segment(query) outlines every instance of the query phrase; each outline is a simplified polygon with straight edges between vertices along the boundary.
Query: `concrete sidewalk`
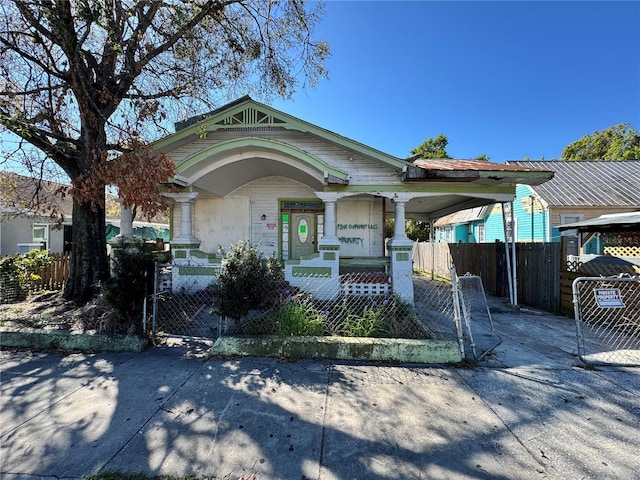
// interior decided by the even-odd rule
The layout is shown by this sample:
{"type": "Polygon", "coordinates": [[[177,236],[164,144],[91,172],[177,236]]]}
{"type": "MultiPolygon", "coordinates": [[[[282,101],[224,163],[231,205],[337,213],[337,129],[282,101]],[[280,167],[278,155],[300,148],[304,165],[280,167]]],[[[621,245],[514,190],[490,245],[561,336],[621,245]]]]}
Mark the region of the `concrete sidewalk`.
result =
{"type": "Polygon", "coordinates": [[[565,318],[491,308],[502,342],[477,368],[416,365],[381,365],[327,361],[284,362],[272,359],[206,359],[206,345],[195,343],[151,348],[139,354],[54,354],[1,352],[0,473],[1,479],[76,478],[103,471],[142,472],[152,475],[189,475],[203,477],[279,479],[448,479],[477,478],[640,479],[640,368],[601,368],[595,371],[578,366],[573,323],[565,318]]]}

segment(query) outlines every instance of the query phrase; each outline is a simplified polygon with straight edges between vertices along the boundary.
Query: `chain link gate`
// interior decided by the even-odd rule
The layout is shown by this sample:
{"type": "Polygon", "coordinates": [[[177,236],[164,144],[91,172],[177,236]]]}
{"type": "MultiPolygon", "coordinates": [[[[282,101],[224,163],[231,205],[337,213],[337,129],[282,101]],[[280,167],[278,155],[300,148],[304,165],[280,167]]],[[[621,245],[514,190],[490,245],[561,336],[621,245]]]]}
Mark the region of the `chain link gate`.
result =
{"type": "MultiPolygon", "coordinates": [[[[171,264],[164,264],[156,263],[154,283],[154,292],[151,298],[151,312],[149,324],[145,325],[145,331],[149,331],[153,337],[162,336],[172,336],[213,339],[219,336],[220,318],[212,312],[213,296],[207,288],[196,289],[180,287],[176,288],[172,283],[172,269],[176,267],[171,264]]],[[[207,276],[214,277],[216,267],[197,266],[204,271],[211,270],[207,276]]]]}
{"type": "Polygon", "coordinates": [[[574,280],[572,288],[579,358],[587,364],[598,365],[640,366],[640,277],[580,277],[574,280]]]}

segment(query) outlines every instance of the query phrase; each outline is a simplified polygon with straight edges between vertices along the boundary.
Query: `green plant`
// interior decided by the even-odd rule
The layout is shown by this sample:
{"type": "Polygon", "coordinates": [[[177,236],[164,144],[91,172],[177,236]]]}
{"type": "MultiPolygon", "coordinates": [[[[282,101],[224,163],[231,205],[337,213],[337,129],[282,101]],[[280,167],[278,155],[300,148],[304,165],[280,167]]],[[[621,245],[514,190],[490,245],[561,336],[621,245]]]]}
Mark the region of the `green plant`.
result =
{"type": "Polygon", "coordinates": [[[33,250],[24,254],[8,256],[0,260],[0,292],[7,292],[12,291],[16,299],[20,299],[25,298],[33,282],[40,280],[41,269],[49,266],[54,263],[55,259],[46,250],[33,250]]]}
{"type": "Polygon", "coordinates": [[[346,320],[342,327],[343,335],[355,337],[384,337],[389,336],[389,332],[384,328],[385,314],[385,308],[389,300],[384,300],[380,306],[377,301],[373,301],[370,305],[365,307],[361,314],[348,314],[346,320]]]}
{"type": "Polygon", "coordinates": [[[310,335],[308,336],[321,335],[323,332],[323,318],[322,313],[317,310],[311,302],[293,298],[283,303],[277,314],[276,321],[276,330],[279,335],[310,335]]]}
{"type": "Polygon", "coordinates": [[[115,318],[115,329],[121,331],[141,333],[141,322],[142,308],[145,297],[153,291],[154,265],[154,253],[147,246],[143,246],[139,249],[128,249],[124,248],[114,250],[113,255],[112,276],[103,285],[102,291],[105,299],[114,308],[115,318]]]}
{"type": "Polygon", "coordinates": [[[252,310],[257,310],[266,307],[271,299],[271,294],[284,276],[282,268],[274,257],[266,259],[261,251],[249,242],[241,241],[231,246],[230,251],[225,251],[221,248],[223,255],[221,272],[216,281],[209,287],[214,297],[214,309],[218,314],[238,320],[252,310]]]}

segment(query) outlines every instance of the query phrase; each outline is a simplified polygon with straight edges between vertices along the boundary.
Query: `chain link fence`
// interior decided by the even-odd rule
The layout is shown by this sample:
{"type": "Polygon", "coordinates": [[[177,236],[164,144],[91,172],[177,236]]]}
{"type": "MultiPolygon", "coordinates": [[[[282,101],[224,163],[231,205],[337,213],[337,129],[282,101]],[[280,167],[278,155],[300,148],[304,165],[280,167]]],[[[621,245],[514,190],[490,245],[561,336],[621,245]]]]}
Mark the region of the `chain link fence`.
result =
{"type": "MultiPolygon", "coordinates": [[[[203,283],[195,283],[189,288],[172,284],[172,270],[176,265],[158,264],[156,269],[155,292],[147,307],[146,330],[154,336],[182,336],[214,339],[221,335],[332,335],[339,336],[458,340],[464,357],[465,350],[479,360],[500,341],[494,331],[481,280],[476,276],[453,277],[454,283],[432,280],[429,276],[417,274],[413,276],[414,302],[407,302],[392,291],[389,276],[384,273],[346,273],[336,277],[332,276],[297,278],[295,286],[281,278],[276,284],[267,285],[263,291],[237,291],[237,302],[240,306],[246,302],[246,308],[238,318],[222,317],[217,312],[221,306],[210,288],[192,288],[203,283]],[[314,295],[318,290],[319,281],[322,286],[322,295],[314,295]]],[[[207,275],[204,267],[198,267],[201,276],[210,276],[212,283],[221,269],[216,267],[207,275]]]]}
{"type": "Polygon", "coordinates": [[[573,296],[579,356],[586,364],[601,365],[640,366],[640,277],[579,277],[573,281],[573,296]]]}
{"type": "Polygon", "coordinates": [[[20,284],[19,280],[16,275],[10,274],[11,273],[0,272],[0,304],[9,304],[24,300],[26,293],[20,284]]]}

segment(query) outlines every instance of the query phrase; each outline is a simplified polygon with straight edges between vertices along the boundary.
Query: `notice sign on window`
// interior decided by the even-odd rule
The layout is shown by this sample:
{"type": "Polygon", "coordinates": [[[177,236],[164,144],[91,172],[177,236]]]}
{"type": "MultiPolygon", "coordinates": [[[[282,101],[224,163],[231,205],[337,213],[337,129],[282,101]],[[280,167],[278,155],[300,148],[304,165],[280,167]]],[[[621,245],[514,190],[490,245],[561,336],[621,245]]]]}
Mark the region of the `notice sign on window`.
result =
{"type": "Polygon", "coordinates": [[[594,293],[596,302],[600,308],[624,308],[625,306],[622,300],[620,289],[616,288],[609,289],[594,289],[594,293]]]}

